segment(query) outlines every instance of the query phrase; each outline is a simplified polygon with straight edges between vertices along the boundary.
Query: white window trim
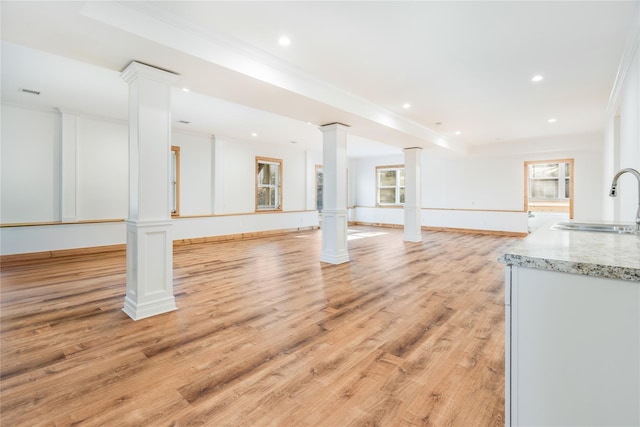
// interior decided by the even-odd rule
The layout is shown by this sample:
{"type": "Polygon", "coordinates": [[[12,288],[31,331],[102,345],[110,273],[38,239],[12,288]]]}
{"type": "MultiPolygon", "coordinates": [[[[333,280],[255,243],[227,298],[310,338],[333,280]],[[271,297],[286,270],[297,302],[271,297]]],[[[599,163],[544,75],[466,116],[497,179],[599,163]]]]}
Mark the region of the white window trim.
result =
{"type": "Polygon", "coordinates": [[[558,162],[554,161],[549,162],[537,163],[530,164],[528,169],[529,177],[529,186],[528,191],[529,200],[538,202],[549,201],[568,201],[571,197],[571,193],[569,197],[563,197],[566,192],[566,181],[571,179],[571,169],[568,176],[565,173],[565,169],[564,165],[568,163],[570,168],[572,167],[571,162],[562,161],[558,162]],[[557,196],[563,195],[562,197],[548,198],[534,198],[532,192],[535,181],[544,181],[542,180],[551,181],[558,181],[558,187],[557,196]],[[551,165],[556,164],[558,165],[558,177],[542,178],[536,178],[532,176],[533,166],[542,164],[547,164],[551,165]]]}
{"type": "Polygon", "coordinates": [[[256,185],[255,189],[255,212],[277,212],[282,211],[282,191],[283,169],[283,161],[279,159],[263,157],[256,157],[255,178],[256,185]],[[269,164],[278,166],[277,184],[270,184],[266,185],[259,182],[259,164],[269,164]],[[269,206],[259,206],[258,201],[259,188],[273,188],[276,192],[276,200],[277,206],[273,207],[269,206]]]}
{"type": "Polygon", "coordinates": [[[393,207],[404,206],[404,202],[400,202],[401,189],[406,187],[400,184],[399,176],[401,171],[404,171],[405,167],[404,165],[389,165],[387,166],[376,166],[376,174],[375,178],[376,182],[376,206],[383,207],[393,207]],[[392,171],[396,171],[398,179],[396,181],[396,186],[380,186],[380,172],[387,171],[392,171]],[[380,198],[380,190],[386,188],[395,188],[395,203],[381,203],[380,198]]]}

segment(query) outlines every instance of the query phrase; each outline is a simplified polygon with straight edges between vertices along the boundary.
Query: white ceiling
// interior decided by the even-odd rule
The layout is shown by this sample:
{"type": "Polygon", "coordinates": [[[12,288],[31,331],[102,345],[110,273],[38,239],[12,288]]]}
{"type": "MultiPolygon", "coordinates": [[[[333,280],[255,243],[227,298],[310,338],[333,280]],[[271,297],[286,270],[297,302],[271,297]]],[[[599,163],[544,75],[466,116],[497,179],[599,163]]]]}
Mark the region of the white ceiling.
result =
{"type": "Polygon", "coordinates": [[[127,116],[127,87],[119,73],[134,59],[181,75],[173,91],[173,117],[177,128],[247,140],[287,143],[294,141],[297,147],[320,149],[322,136],[317,126],[337,121],[350,125],[349,153],[353,156],[399,153],[401,148],[412,146],[439,147],[459,151],[480,146],[555,136],[602,132],[608,100],[627,38],[637,17],[640,1],[588,1],[554,2],[542,1],[402,2],[398,1],[354,2],[220,2],[216,1],[100,2],[0,2],[2,46],[2,101],[15,104],[31,104],[120,119],[127,116]],[[283,47],[277,43],[281,34],[291,37],[291,46],[283,47]],[[39,90],[40,97],[18,92],[18,87],[39,90]],[[535,73],[545,76],[540,84],[529,81],[535,73]]]}

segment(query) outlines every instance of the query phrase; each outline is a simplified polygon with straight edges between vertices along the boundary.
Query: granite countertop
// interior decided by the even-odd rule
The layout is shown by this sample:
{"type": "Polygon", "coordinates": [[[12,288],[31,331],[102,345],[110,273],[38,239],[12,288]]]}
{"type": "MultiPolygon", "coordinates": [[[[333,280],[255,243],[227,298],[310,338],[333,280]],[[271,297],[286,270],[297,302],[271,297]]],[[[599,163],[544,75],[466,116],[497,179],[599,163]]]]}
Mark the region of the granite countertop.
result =
{"type": "Polygon", "coordinates": [[[621,234],[597,232],[557,230],[551,230],[552,222],[544,225],[523,240],[508,248],[506,253],[498,260],[504,264],[570,273],[640,282],[640,234],[621,234]]]}

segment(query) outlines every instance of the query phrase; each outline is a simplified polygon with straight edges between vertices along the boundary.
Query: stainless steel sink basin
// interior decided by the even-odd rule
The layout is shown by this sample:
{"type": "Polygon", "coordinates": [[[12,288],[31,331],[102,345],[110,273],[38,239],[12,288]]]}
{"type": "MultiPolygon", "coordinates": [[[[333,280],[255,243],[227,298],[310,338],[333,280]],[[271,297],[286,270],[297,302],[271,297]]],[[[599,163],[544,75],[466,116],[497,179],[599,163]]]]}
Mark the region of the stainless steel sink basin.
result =
{"type": "Polygon", "coordinates": [[[595,223],[573,222],[558,222],[551,227],[552,230],[588,231],[591,232],[601,232],[619,234],[636,234],[636,227],[632,224],[605,224],[595,223]]]}

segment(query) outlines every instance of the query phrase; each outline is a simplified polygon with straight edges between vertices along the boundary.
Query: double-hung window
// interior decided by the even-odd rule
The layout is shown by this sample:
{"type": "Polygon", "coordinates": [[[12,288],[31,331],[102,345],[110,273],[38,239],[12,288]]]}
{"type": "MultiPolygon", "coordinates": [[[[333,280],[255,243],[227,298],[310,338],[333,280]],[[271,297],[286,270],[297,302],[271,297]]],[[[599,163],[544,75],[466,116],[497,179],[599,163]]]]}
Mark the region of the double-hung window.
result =
{"type": "Polygon", "coordinates": [[[404,165],[394,165],[392,166],[380,166],[376,167],[377,199],[377,206],[393,206],[405,204],[405,174],[404,165]]]}
{"type": "Polygon", "coordinates": [[[570,198],[570,179],[571,173],[570,169],[571,165],[568,161],[560,163],[537,163],[529,165],[529,199],[533,201],[553,200],[558,201],[566,200],[570,198]]]}
{"type": "Polygon", "coordinates": [[[282,160],[262,157],[256,157],[256,211],[282,211],[282,160]]]}

